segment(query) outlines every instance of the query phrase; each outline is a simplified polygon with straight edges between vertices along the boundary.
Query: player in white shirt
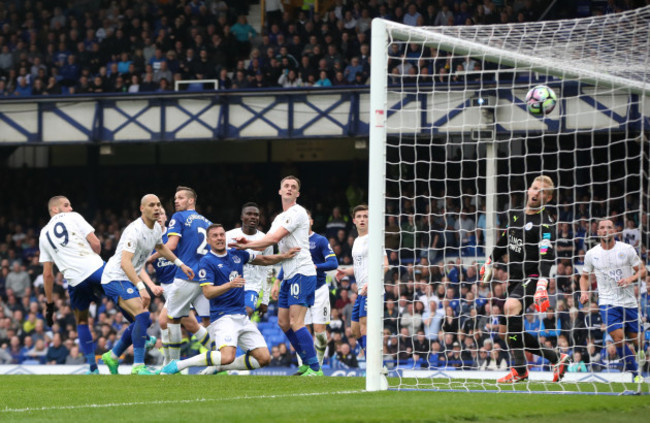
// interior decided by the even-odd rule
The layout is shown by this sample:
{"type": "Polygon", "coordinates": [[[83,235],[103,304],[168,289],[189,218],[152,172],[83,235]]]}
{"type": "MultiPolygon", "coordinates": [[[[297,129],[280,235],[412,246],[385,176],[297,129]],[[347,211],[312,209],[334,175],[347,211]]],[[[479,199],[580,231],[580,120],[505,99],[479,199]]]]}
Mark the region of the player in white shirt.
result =
{"type": "MultiPolygon", "coordinates": [[[[270,287],[267,282],[268,274],[271,269],[269,266],[257,266],[246,263],[243,270],[243,276],[246,281],[245,292],[245,302],[246,312],[249,318],[256,310],[259,297],[259,293],[263,288],[263,295],[261,304],[258,311],[260,316],[267,312],[270,295],[270,287]]],[[[226,232],[227,245],[239,238],[245,238],[250,241],[254,241],[264,237],[265,233],[257,229],[259,223],[260,211],[256,203],[249,202],[242,206],[241,215],[242,227],[233,229],[226,232]]],[[[273,247],[270,246],[260,253],[266,256],[273,254],[273,247]]]]}
{"type": "Polygon", "coordinates": [[[80,215],[73,210],[69,200],[63,196],[55,196],[48,201],[48,209],[51,219],[41,231],[39,239],[40,261],[43,265],[43,276],[46,299],[46,318],[48,326],[52,326],[55,307],[53,300],[54,273],[52,266],[56,265],[67,281],[71,305],[76,321],[80,348],[90,367],[88,374],[99,374],[95,358],[95,347],[88,323],[88,310],[91,302],[99,303],[102,294],[101,279],[104,263],[100,256],[101,244],[94,232],[94,228],[80,215]]]}
{"type": "MultiPolygon", "coordinates": [[[[355,207],[352,212],[353,222],[357,228],[358,236],[355,240],[352,249],[353,267],[338,270],[336,275],[337,281],[346,276],[354,276],[356,281],[358,295],[353,308],[351,323],[351,329],[353,334],[358,340],[359,344],[365,351],[366,345],[367,319],[368,259],[369,261],[368,246],[368,206],[363,204],[355,207]]],[[[386,254],[384,254],[384,274],[388,269],[388,260],[386,254]]]]}
{"type": "Polygon", "coordinates": [[[583,305],[590,301],[590,274],[595,273],[597,283],[599,307],[603,322],[607,325],[607,330],[614,342],[619,357],[624,359],[626,370],[631,371],[637,381],[638,371],[638,366],[633,354],[626,341],[626,337],[636,345],[638,352],[637,356],[641,365],[645,364],[645,355],[643,351],[643,333],[641,329],[638,311],[638,303],[635,294],[635,285],[646,277],[646,269],[632,245],[616,241],[615,236],[616,230],[612,221],[608,219],[601,219],[598,225],[598,235],[601,243],[590,249],[586,254],[580,282],[581,295],[579,300],[583,305]]]}
{"type": "Polygon", "coordinates": [[[254,241],[250,241],[244,238],[240,238],[233,241],[230,246],[239,249],[247,249],[262,250],[277,243],[281,253],[286,253],[293,248],[301,248],[296,256],[282,263],[285,278],[280,291],[278,305],[278,323],[302,360],[310,368],[301,375],[306,376],[323,376],[316,353],[312,336],[304,325],[306,310],[314,304],[316,281],[316,270],[310,254],[309,243],[309,217],[305,209],[296,203],[300,193],[300,180],[294,176],[286,176],[281,182],[279,192],[282,202],[283,212],[276,217],[269,232],[261,239],[254,241]]]}
{"type": "Polygon", "coordinates": [[[641,238],[641,231],[637,228],[634,219],[626,219],[626,228],[622,232],[622,237],[624,242],[630,245],[632,245],[637,252],[640,250],[641,238]]]}
{"type": "Polygon", "coordinates": [[[131,374],[144,375],[155,374],[144,366],[146,331],[151,322],[147,309],[150,302],[150,297],[146,289],[145,283],[140,279],[139,275],[154,248],[162,256],[182,269],[189,279],[194,278],[194,272],[179,259],[162,241],[163,230],[157,219],[162,207],[159,198],[151,193],[142,197],[140,206],[141,217],[131,223],[124,229],[114,255],[108,261],[101,281],[105,292],[117,304],[131,324],[124,332],[121,338],[115,345],[112,350],[101,356],[112,374],[117,374],[120,355],[133,343],[134,361],[131,374]]]}

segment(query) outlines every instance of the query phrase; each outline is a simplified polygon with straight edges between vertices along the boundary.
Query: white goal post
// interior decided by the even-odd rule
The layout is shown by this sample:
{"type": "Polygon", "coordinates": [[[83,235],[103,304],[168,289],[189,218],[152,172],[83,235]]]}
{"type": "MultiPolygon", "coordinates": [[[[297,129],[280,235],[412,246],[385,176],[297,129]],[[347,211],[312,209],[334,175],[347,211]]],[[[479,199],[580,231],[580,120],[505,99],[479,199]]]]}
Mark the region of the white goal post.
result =
{"type": "MultiPolygon", "coordinates": [[[[416,202],[419,195],[430,202],[444,202],[447,195],[462,203],[464,182],[473,187],[467,190],[484,201],[487,228],[482,246],[484,254],[489,254],[495,242],[498,213],[507,212],[497,194],[511,191],[523,198],[532,173],[548,173],[555,181],[558,193],[580,195],[590,190],[586,182],[598,185],[588,196],[568,205],[575,219],[567,224],[577,225],[579,211],[602,200],[599,190],[609,199],[630,205],[622,219],[633,219],[642,233],[641,216],[649,211],[648,143],[645,135],[650,107],[650,6],[619,14],[569,20],[501,25],[437,27],[412,27],[381,19],[374,19],[372,25],[369,121],[369,270],[366,369],[366,390],[375,391],[389,388],[384,363],[384,266],[387,200],[416,202]],[[417,156],[427,143],[457,151],[448,161],[461,169],[459,181],[454,174],[443,181],[445,194],[406,191],[394,199],[386,184],[427,184],[428,174],[419,174],[417,168],[433,156],[417,156]],[[549,116],[530,116],[522,99],[528,90],[539,83],[553,86],[558,96],[558,108],[549,116]],[[448,54],[447,76],[426,72],[420,66],[405,63],[430,60],[423,51],[431,47],[448,54]],[[471,81],[469,76],[453,81],[453,58],[479,63],[482,76],[471,81]],[[525,164],[504,179],[498,170],[519,159],[525,164]],[[389,163],[388,148],[393,148],[400,162],[389,163]],[[410,44],[417,45],[421,55],[406,55],[410,44]],[[412,149],[408,158],[401,160],[402,145],[412,149]],[[530,167],[528,160],[537,153],[539,163],[530,167]],[[388,173],[389,164],[397,168],[396,175],[388,173]],[[462,176],[469,167],[475,167],[467,178],[462,176]],[[576,146],[566,147],[572,136],[576,146]],[[601,156],[612,153],[609,162],[601,156]],[[618,172],[624,167],[625,174],[622,178],[618,172]],[[581,160],[586,154],[594,160],[581,160]],[[527,145],[526,139],[539,145],[527,145]],[[507,180],[507,187],[498,185],[507,180]]],[[[461,390],[490,390],[489,386],[467,381],[474,377],[483,378],[486,372],[475,372],[474,376],[458,372],[449,380],[462,379],[461,390]]],[[[627,376],[600,374],[587,381],[628,381],[627,376]]],[[[569,377],[572,388],[559,388],[561,392],[582,391],[577,377],[569,377]]],[[[453,259],[482,261],[486,255],[476,253],[470,258],[452,255],[453,259]]],[[[572,265],[580,260],[577,250],[569,259],[572,265]]],[[[423,378],[432,378],[436,370],[427,369],[423,378]]],[[[599,393],[604,391],[591,382],[589,390],[599,393]]],[[[555,387],[532,388],[528,390],[557,391],[555,387]]],[[[608,213],[617,210],[606,204],[601,210],[608,213]]],[[[416,214],[432,214],[430,210],[415,210],[416,214]]],[[[417,374],[412,367],[402,375],[417,374]]],[[[545,380],[545,376],[534,376],[530,380],[545,380]]],[[[469,199],[478,209],[481,201],[469,199]]],[[[430,387],[418,381],[416,388],[430,387]]],[[[444,264],[450,258],[443,253],[444,264]]]]}

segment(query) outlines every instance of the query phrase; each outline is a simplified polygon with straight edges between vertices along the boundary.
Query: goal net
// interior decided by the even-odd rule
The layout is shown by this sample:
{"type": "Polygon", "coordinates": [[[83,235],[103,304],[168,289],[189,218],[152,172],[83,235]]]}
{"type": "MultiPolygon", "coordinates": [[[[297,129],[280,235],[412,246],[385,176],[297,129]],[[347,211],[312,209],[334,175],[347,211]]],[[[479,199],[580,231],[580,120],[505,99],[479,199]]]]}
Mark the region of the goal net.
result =
{"type": "MultiPolygon", "coordinates": [[[[635,377],[649,370],[638,350],[649,350],[646,338],[648,302],[645,280],[634,284],[641,340],[628,338],[617,345],[610,334],[615,328],[600,316],[595,276],[589,277],[589,303],[580,304],[580,282],[586,251],[600,243],[596,232],[598,218],[611,217],[618,241],[633,244],[645,268],[648,243],[649,145],[646,134],[650,113],[649,100],[650,6],[628,12],[582,19],[485,26],[412,27],[377,19],[373,22],[371,55],[369,212],[370,246],[370,281],[368,297],[367,389],[422,389],[475,391],[589,393],[611,394],[648,392],[648,384],[635,377]],[[537,175],[549,176],[555,185],[554,198],[545,208],[553,220],[553,264],[549,276],[550,311],[538,314],[532,306],[522,311],[522,338],[528,332],[544,347],[572,358],[562,382],[553,384],[553,362],[525,351],[529,379],[515,384],[495,382],[508,373],[516,352],[506,342],[504,304],[516,281],[510,280],[507,256],[496,264],[492,283],[482,283],[478,272],[513,215],[524,211],[528,189],[537,175]],[[524,100],[528,91],[539,84],[551,88],[557,95],[557,106],[548,114],[533,114],[524,100]],[[384,251],[391,267],[383,274],[384,251]]],[[[630,334],[634,323],[628,315],[624,323],[630,334]]]]}

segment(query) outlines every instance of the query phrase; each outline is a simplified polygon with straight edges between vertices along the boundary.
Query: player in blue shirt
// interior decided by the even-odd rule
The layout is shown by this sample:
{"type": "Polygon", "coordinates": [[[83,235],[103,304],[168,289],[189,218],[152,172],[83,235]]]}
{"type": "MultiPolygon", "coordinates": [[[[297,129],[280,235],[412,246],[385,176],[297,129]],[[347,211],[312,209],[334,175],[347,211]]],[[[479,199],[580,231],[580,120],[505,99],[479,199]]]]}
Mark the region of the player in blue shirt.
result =
{"type": "Polygon", "coordinates": [[[263,337],[255,325],[250,321],[246,312],[243,270],[245,264],[262,265],[271,265],[293,257],[298,253],[299,248],[292,248],[286,253],[266,256],[257,254],[251,250],[226,249],[226,232],[221,224],[211,224],[207,230],[207,237],[211,250],[200,262],[198,273],[200,283],[205,297],[210,299],[210,321],[209,332],[219,347],[219,351],[211,351],[180,361],[174,360],[161,369],[161,374],[173,374],[192,366],[216,366],[218,371],[252,369],[267,366],[270,361],[270,354],[263,337]],[[236,350],[238,346],[247,353],[235,358],[236,350]]]}
{"type": "MultiPolygon", "coordinates": [[[[183,273],[177,271],[171,288],[167,293],[167,307],[169,339],[169,359],[179,359],[182,342],[181,323],[189,332],[193,333],[197,340],[207,348],[210,344],[210,340],[208,332],[204,326],[209,325],[209,303],[203,294],[200,286],[197,281],[188,281],[183,273]],[[195,318],[190,316],[191,305],[203,322],[203,326],[199,325],[195,318]]],[[[174,201],[176,212],[171,218],[167,232],[168,239],[167,246],[172,251],[197,274],[200,259],[209,251],[206,236],[206,229],[212,223],[195,210],[197,197],[196,193],[191,187],[179,186],[176,190],[174,201]]]]}
{"type": "MultiPolygon", "coordinates": [[[[314,344],[320,365],[322,366],[325,353],[328,341],[327,338],[326,327],[330,320],[331,309],[329,289],[326,283],[326,271],[335,270],[338,266],[338,261],[326,237],[312,231],[313,219],[310,211],[306,210],[310,218],[309,235],[310,252],[317,272],[317,278],[314,305],[309,308],[305,316],[305,325],[309,328],[309,324],[313,324],[314,344]]],[[[276,301],[279,291],[279,282],[283,280],[284,274],[283,270],[281,270],[274,284],[272,295],[276,301]]],[[[300,375],[307,371],[308,365],[301,364],[296,375],[300,375]]]]}

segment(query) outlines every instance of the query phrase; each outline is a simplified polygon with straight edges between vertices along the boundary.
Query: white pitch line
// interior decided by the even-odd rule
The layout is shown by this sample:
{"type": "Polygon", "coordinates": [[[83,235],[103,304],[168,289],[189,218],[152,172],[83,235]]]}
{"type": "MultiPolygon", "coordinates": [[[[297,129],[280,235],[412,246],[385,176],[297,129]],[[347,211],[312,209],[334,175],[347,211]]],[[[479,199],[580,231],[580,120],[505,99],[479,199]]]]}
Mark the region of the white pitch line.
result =
{"type": "Polygon", "coordinates": [[[45,411],[65,410],[88,409],[148,405],[185,404],[229,400],[245,400],[268,399],[317,396],[324,395],[339,395],[365,393],[365,390],[355,390],[351,391],[327,392],[288,394],[249,396],[244,396],[228,398],[203,398],[184,400],[165,400],[157,401],[135,402],[97,404],[88,404],[64,406],[16,408],[8,408],[0,409],[0,413],[19,413],[45,411]]]}

